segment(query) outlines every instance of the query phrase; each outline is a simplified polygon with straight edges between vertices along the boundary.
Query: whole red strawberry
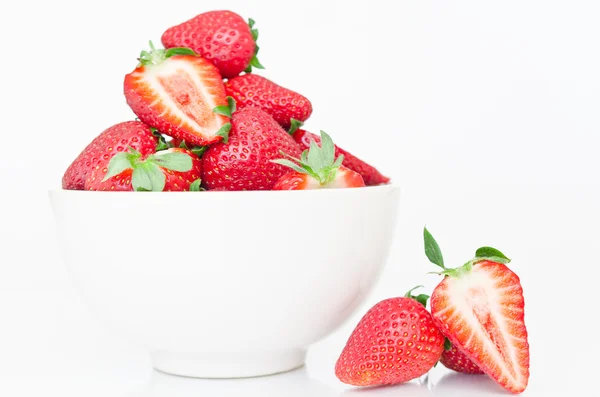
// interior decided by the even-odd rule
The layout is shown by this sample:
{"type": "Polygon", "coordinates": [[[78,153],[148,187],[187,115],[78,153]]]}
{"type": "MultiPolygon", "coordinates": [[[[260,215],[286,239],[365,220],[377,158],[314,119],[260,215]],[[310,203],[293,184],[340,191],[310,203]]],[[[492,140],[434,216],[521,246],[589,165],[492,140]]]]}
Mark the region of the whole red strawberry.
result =
{"type": "Polygon", "coordinates": [[[425,252],[430,261],[442,268],[443,279],[434,290],[431,299],[431,310],[434,321],[456,349],[467,357],[480,369],[505,389],[513,393],[521,393],[526,389],[529,377],[529,352],[528,335],[524,320],[524,299],[519,277],[505,265],[511,261],[501,252],[491,247],[482,247],[476,251],[475,258],[456,269],[450,269],[445,267],[440,248],[426,228],[424,232],[425,252]]]}
{"type": "Polygon", "coordinates": [[[151,51],[143,51],[139,58],[140,62],[133,72],[125,76],[124,85],[124,94],[128,104],[141,121],[169,136],[181,139],[191,144],[201,146],[227,139],[227,134],[231,126],[226,112],[221,110],[228,107],[223,83],[220,74],[213,64],[201,57],[197,56],[191,50],[181,48],[155,49],[150,42],[151,51]]]}
{"type": "Polygon", "coordinates": [[[449,344],[448,349],[445,349],[441,357],[440,361],[445,367],[458,372],[469,374],[483,374],[484,372],[475,364],[463,353],[461,352],[454,346],[453,347],[449,341],[446,343],[449,344]]]}
{"type": "MultiPolygon", "coordinates": [[[[350,153],[336,146],[335,149],[335,156],[338,157],[343,154],[344,160],[342,164],[346,167],[358,173],[362,176],[364,181],[367,186],[389,183],[390,179],[381,174],[377,169],[361,160],[350,153]]],[[[314,141],[320,144],[320,138],[316,135],[301,129],[295,129],[297,124],[296,123],[291,131],[296,142],[299,143],[302,149],[310,148],[311,141],[314,141]]]]}
{"type": "Polygon", "coordinates": [[[232,97],[236,100],[238,108],[242,108],[248,106],[254,106],[260,108],[272,116],[281,126],[287,130],[291,125],[291,119],[295,119],[300,121],[304,121],[308,119],[312,112],[312,106],[309,100],[305,97],[289,89],[282,87],[267,79],[258,75],[252,74],[246,74],[229,80],[225,85],[227,95],[232,97]]]}
{"type": "Polygon", "coordinates": [[[444,348],[444,337],[435,324],[429,312],[425,309],[426,295],[419,295],[420,302],[413,298],[408,292],[407,296],[388,299],[379,302],[365,314],[351,335],[335,366],[336,377],[345,383],[358,386],[370,386],[396,384],[406,382],[424,375],[438,362],[444,348]]]}
{"type": "Polygon", "coordinates": [[[177,148],[172,148],[144,156],[134,150],[119,153],[113,157],[107,167],[95,169],[87,176],[85,183],[85,190],[112,191],[186,191],[199,189],[202,170],[201,160],[191,152],[185,149],[177,148]]]}
{"type": "Polygon", "coordinates": [[[74,190],[83,190],[85,185],[85,179],[90,172],[95,169],[102,169],[107,167],[110,160],[115,154],[125,151],[129,148],[133,148],[143,155],[147,155],[155,151],[158,142],[157,138],[153,133],[150,127],[138,121],[129,121],[117,124],[105,130],[88,145],[71,164],[66,171],[62,179],[62,185],[63,189],[74,190]]]}
{"type": "Polygon", "coordinates": [[[288,133],[269,115],[260,109],[252,107],[247,107],[234,113],[232,119],[232,128],[229,135],[229,142],[212,145],[203,155],[203,183],[208,189],[235,190],[271,190],[280,177],[289,172],[288,168],[270,161],[281,158],[281,152],[294,157],[299,157],[301,153],[300,148],[288,133]]]}
{"type": "Polygon", "coordinates": [[[238,75],[243,71],[250,71],[252,67],[263,68],[256,57],[258,50],[256,43],[258,36],[258,31],[253,28],[254,22],[251,18],[248,24],[237,14],[231,11],[211,11],[199,15],[179,25],[167,29],[163,34],[161,39],[165,48],[180,47],[190,48],[210,61],[217,67],[223,78],[230,78],[238,75]]]}

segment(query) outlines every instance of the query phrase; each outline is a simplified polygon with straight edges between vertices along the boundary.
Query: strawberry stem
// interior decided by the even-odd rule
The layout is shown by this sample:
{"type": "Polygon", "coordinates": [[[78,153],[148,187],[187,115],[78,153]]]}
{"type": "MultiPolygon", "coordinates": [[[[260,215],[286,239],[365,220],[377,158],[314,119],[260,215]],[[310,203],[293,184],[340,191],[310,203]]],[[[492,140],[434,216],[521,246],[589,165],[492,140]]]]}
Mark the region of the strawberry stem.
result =
{"type": "Polygon", "coordinates": [[[444,264],[443,257],[439,245],[425,226],[423,234],[424,240],[425,254],[432,263],[442,268],[443,270],[439,272],[430,272],[427,274],[435,274],[453,277],[459,277],[472,270],[473,265],[484,260],[505,264],[509,263],[510,259],[504,255],[501,251],[491,247],[482,247],[477,250],[474,258],[457,268],[446,268],[444,264]]]}
{"type": "Polygon", "coordinates": [[[404,296],[405,297],[413,299],[420,303],[425,307],[430,296],[425,294],[420,294],[416,296],[412,295],[411,293],[415,290],[419,288],[423,288],[423,285],[420,285],[413,288],[407,292],[404,296]]]}

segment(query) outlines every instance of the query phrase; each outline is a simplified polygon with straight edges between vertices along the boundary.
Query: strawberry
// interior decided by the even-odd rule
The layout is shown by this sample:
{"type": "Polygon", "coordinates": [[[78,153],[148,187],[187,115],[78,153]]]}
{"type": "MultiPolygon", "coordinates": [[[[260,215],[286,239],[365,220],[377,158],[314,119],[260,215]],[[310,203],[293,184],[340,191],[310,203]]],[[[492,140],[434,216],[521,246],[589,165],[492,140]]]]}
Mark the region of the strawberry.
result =
{"type": "Polygon", "coordinates": [[[274,186],[272,190],[306,190],[326,188],[343,188],[364,187],[365,184],[362,177],[357,173],[341,165],[344,159],[343,154],[335,159],[334,154],[334,144],[330,136],[321,130],[321,137],[322,145],[318,146],[314,140],[311,143],[310,149],[305,150],[302,154],[300,159],[293,158],[273,160],[272,162],[286,166],[294,171],[281,177],[274,186]]]}
{"type": "Polygon", "coordinates": [[[288,172],[287,167],[271,162],[281,156],[280,152],[296,157],[301,155],[301,150],[291,136],[285,132],[273,118],[259,108],[247,107],[233,114],[231,130],[228,143],[218,143],[209,147],[203,156],[203,182],[208,189],[222,188],[224,190],[271,190],[280,177],[288,172]]]}
{"type": "Polygon", "coordinates": [[[141,122],[135,121],[130,121],[117,124],[105,130],[88,145],[71,164],[66,171],[62,179],[62,185],[63,189],[74,190],[84,190],[86,176],[94,169],[105,168],[114,154],[125,151],[129,147],[139,151],[143,156],[154,152],[156,148],[158,141],[151,128],[141,122]]]}
{"type": "Polygon", "coordinates": [[[254,21],[250,18],[248,24],[236,13],[229,11],[213,11],[200,14],[189,20],[166,30],[163,34],[161,39],[165,48],[180,47],[190,48],[214,64],[218,69],[223,78],[229,78],[237,76],[243,71],[251,71],[252,67],[264,69],[256,57],[259,49],[255,42],[258,37],[258,30],[254,28],[254,21]]]}
{"type": "Polygon", "coordinates": [[[505,265],[511,261],[503,254],[492,247],[483,247],[477,250],[474,258],[462,266],[455,269],[445,268],[440,248],[426,228],[424,234],[426,254],[431,262],[443,268],[440,274],[445,276],[434,290],[431,299],[431,310],[434,321],[455,347],[501,386],[510,392],[517,393],[524,391],[527,386],[529,375],[529,348],[527,331],[524,320],[524,299],[519,277],[505,265]]]}
{"type": "MultiPolygon", "coordinates": [[[[382,175],[377,169],[344,150],[336,146],[335,147],[335,156],[345,156],[342,165],[358,173],[363,177],[364,181],[367,186],[389,183],[390,179],[382,175]]],[[[316,135],[301,129],[296,129],[302,124],[295,121],[294,122],[290,131],[296,142],[299,143],[302,148],[309,148],[313,140],[320,144],[320,138],[316,135]]]]}
{"type": "Polygon", "coordinates": [[[464,373],[469,374],[481,374],[485,373],[465,355],[461,352],[447,340],[447,347],[442,354],[440,361],[445,367],[455,371],[464,373]]]}
{"type": "Polygon", "coordinates": [[[138,67],[124,78],[124,93],[128,104],[141,121],[159,130],[165,134],[199,146],[206,145],[226,139],[227,133],[231,127],[226,112],[223,111],[228,105],[221,76],[212,63],[196,55],[192,50],[180,48],[155,49],[150,42],[151,51],[142,51],[138,67]]]}
{"type": "Polygon", "coordinates": [[[112,157],[107,167],[93,170],[87,177],[85,183],[85,190],[116,191],[172,191],[199,190],[202,165],[200,159],[188,150],[179,148],[172,148],[144,156],[134,149],[119,153],[112,157]]]}
{"type": "Polygon", "coordinates": [[[225,87],[227,95],[233,97],[236,101],[239,108],[250,106],[254,106],[260,108],[272,116],[283,128],[288,129],[291,125],[291,119],[295,119],[300,121],[304,121],[308,119],[312,112],[312,106],[309,100],[305,97],[289,89],[282,87],[267,79],[258,75],[252,74],[247,74],[233,78],[225,83],[225,87]]]}
{"type": "Polygon", "coordinates": [[[404,296],[384,300],[378,303],[366,313],[352,333],[335,366],[335,374],[342,382],[357,386],[372,386],[402,383],[420,377],[429,371],[439,360],[444,348],[444,337],[434,323],[430,313],[424,308],[428,295],[411,296],[412,290],[404,296]]]}

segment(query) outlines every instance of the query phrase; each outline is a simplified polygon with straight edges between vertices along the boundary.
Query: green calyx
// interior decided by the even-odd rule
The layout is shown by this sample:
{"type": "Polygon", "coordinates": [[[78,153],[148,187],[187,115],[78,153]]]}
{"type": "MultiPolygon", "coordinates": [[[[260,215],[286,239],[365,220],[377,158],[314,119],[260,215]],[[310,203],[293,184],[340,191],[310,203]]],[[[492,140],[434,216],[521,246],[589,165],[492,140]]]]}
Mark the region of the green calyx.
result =
{"type": "Polygon", "coordinates": [[[205,189],[201,187],[201,179],[196,179],[195,181],[190,184],[189,191],[204,191],[205,189]]]}
{"type": "Polygon", "coordinates": [[[230,123],[226,123],[214,134],[223,138],[223,143],[228,143],[229,133],[232,127],[232,124],[230,123]]]}
{"type": "Polygon", "coordinates": [[[229,118],[231,118],[233,113],[235,112],[237,108],[236,106],[236,102],[234,98],[228,95],[226,99],[228,104],[215,107],[213,110],[213,113],[225,116],[229,118]]]}
{"type": "Polygon", "coordinates": [[[449,339],[447,338],[445,338],[444,343],[444,350],[447,351],[448,351],[452,349],[452,345],[449,339]]]}
{"type": "Polygon", "coordinates": [[[302,127],[304,123],[303,122],[293,118],[291,118],[290,121],[290,127],[288,131],[289,134],[292,135],[301,127],[302,127]]]}
{"type": "Polygon", "coordinates": [[[150,50],[143,50],[140,55],[138,59],[139,63],[138,66],[157,65],[161,63],[165,60],[175,55],[187,55],[198,56],[195,52],[189,48],[177,47],[166,49],[156,49],[154,46],[152,41],[149,41],[150,50]]]}
{"type": "Polygon", "coordinates": [[[109,163],[107,172],[102,181],[103,182],[129,169],[133,169],[131,183],[134,191],[163,191],[165,186],[166,179],[162,169],[166,169],[179,172],[186,172],[192,170],[192,159],[188,154],[174,151],[172,152],[160,151],[143,159],[142,154],[130,147],[129,151],[118,153],[112,157],[109,163]]]}
{"type": "MultiPolygon", "coordinates": [[[[166,143],[167,148],[172,148],[176,147],[184,149],[189,150],[195,155],[200,158],[201,158],[208,148],[208,146],[196,146],[188,145],[185,141],[181,141],[181,142],[178,147],[173,144],[173,141],[170,141],[166,143]]],[[[157,151],[159,150],[158,148],[157,151]]]]}
{"type": "Polygon", "coordinates": [[[252,72],[252,68],[263,69],[265,68],[260,62],[257,57],[259,51],[259,47],[257,43],[257,38],[258,40],[259,34],[258,29],[254,29],[255,21],[251,18],[249,18],[248,23],[253,39],[255,43],[255,50],[252,58],[249,63],[248,67],[245,70],[246,74],[252,72]]]}
{"type": "Polygon", "coordinates": [[[150,129],[152,134],[157,138],[157,142],[156,151],[159,151],[164,150],[169,148],[169,144],[166,141],[164,135],[161,134],[156,128],[152,127],[150,129]]]}
{"type": "Polygon", "coordinates": [[[412,294],[413,291],[419,288],[424,288],[422,287],[424,286],[420,285],[413,288],[407,292],[404,296],[405,297],[413,299],[420,303],[425,307],[426,307],[428,299],[430,298],[430,296],[425,294],[413,295],[412,294]]]}
{"type": "Polygon", "coordinates": [[[425,253],[429,260],[434,264],[442,268],[442,271],[438,272],[432,272],[430,273],[454,277],[459,277],[462,275],[471,271],[473,265],[484,260],[505,264],[509,263],[510,259],[504,255],[501,251],[491,247],[482,247],[477,250],[474,258],[467,262],[463,265],[456,268],[447,268],[444,264],[444,262],[440,247],[429,231],[425,227],[423,232],[425,253]]]}
{"type": "Polygon", "coordinates": [[[303,152],[300,159],[293,158],[282,152],[288,159],[284,159],[272,160],[272,162],[288,167],[300,173],[309,175],[314,178],[322,185],[326,185],[335,180],[336,174],[344,159],[342,154],[335,160],[335,146],[330,136],[321,130],[321,147],[315,141],[311,141],[310,148],[303,152]]]}

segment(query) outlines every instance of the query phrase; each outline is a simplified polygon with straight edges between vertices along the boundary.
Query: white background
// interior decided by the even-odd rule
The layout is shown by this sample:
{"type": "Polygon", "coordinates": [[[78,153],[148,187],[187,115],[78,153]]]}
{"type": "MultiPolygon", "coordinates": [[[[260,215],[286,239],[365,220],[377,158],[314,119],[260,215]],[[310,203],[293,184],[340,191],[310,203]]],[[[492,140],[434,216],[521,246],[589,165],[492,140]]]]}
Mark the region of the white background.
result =
{"type": "Polygon", "coordinates": [[[528,396],[577,395],[600,396],[595,384],[600,348],[596,326],[600,312],[596,304],[600,211],[600,50],[600,5],[595,1],[344,1],[340,0],[183,2],[129,1],[114,2],[4,1],[0,7],[2,53],[0,90],[3,137],[0,175],[0,395],[7,396],[260,396],[407,396],[484,395],[502,392],[484,377],[464,378],[437,367],[427,379],[401,386],[358,392],[336,381],[332,368],[352,328],[369,306],[384,298],[400,295],[418,283],[431,289],[437,281],[422,253],[421,230],[426,223],[437,238],[449,263],[462,264],[479,245],[495,245],[513,258],[512,267],[520,275],[525,292],[532,361],[528,396]],[[306,128],[326,130],[343,147],[372,162],[404,188],[395,243],[385,272],[373,293],[346,325],[311,349],[305,369],[280,376],[233,382],[180,379],[153,373],[144,350],[110,333],[86,310],[72,288],[57,251],[46,189],[59,187],[63,170],[88,142],[109,125],[134,118],[122,96],[122,77],[134,68],[137,56],[150,38],[158,43],[163,29],[215,7],[228,8],[257,21],[264,74],[280,84],[299,91],[311,100],[315,110],[306,128]]]}

